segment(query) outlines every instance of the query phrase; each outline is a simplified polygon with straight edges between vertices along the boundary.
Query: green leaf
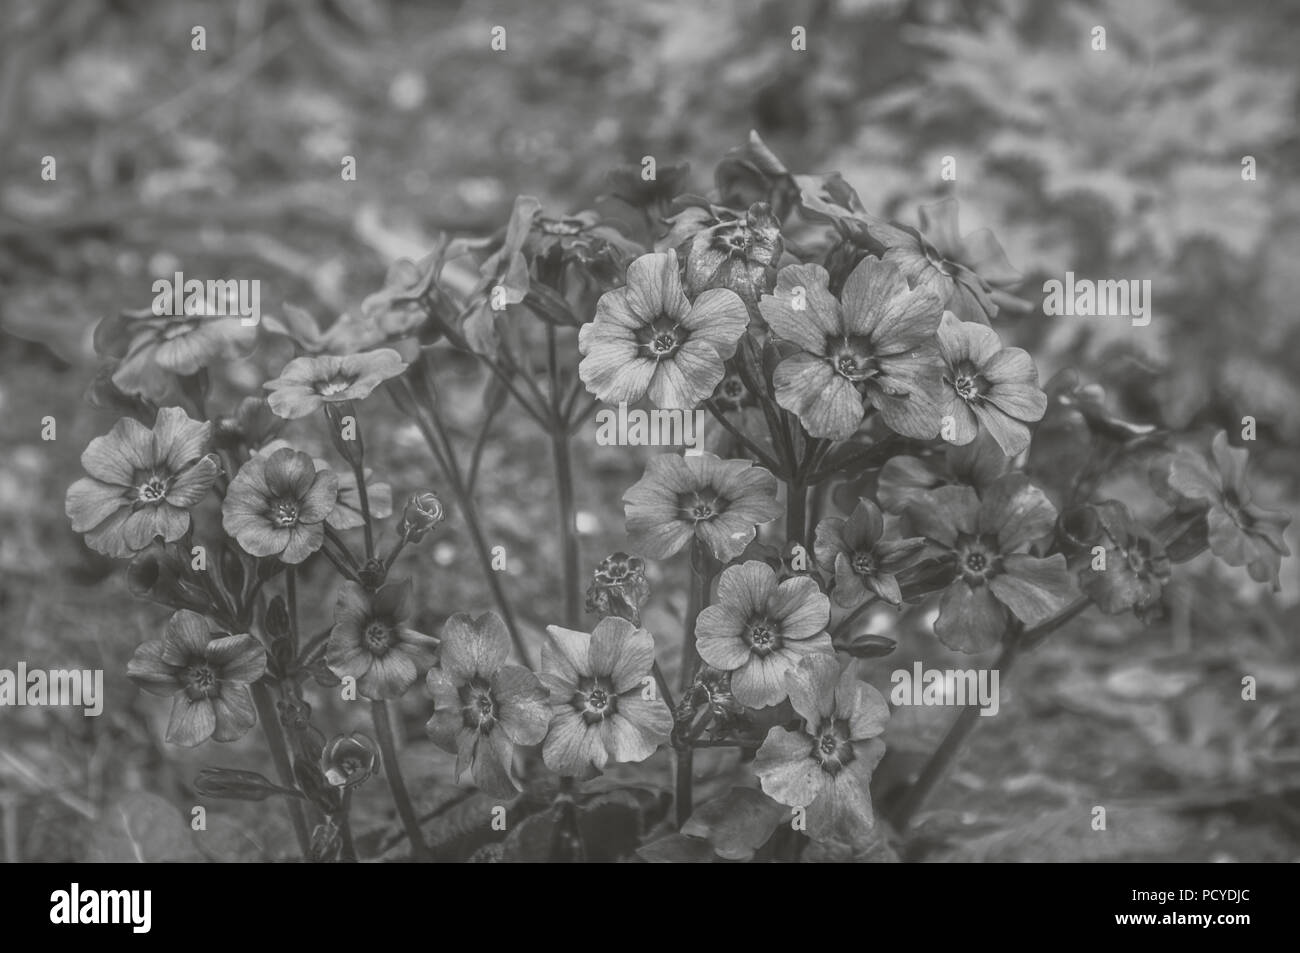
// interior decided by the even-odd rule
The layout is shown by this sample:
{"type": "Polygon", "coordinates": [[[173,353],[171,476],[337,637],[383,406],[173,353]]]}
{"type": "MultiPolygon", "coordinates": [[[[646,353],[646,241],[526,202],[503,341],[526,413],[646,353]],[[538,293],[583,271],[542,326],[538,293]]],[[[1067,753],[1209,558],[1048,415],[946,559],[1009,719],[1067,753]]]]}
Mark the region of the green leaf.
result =
{"type": "Polygon", "coordinates": [[[770,839],[779,824],[788,816],[787,809],[754,788],[734,788],[722,797],[706,803],[697,808],[680,830],[683,835],[706,840],[723,860],[741,861],[747,860],[770,839]]]}

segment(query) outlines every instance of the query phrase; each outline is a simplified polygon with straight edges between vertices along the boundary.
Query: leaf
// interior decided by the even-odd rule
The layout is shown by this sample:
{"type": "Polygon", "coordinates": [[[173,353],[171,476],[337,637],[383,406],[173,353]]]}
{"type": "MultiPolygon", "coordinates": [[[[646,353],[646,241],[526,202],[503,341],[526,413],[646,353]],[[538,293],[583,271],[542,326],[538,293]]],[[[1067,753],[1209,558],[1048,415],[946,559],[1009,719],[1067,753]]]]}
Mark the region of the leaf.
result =
{"type": "Polygon", "coordinates": [[[870,658],[881,657],[891,654],[897,647],[897,641],[889,637],[865,633],[850,639],[836,642],[835,647],[838,651],[842,651],[855,658],[870,658]]]}
{"type": "Polygon", "coordinates": [[[747,860],[770,839],[778,826],[787,816],[785,808],[755,789],[736,787],[722,797],[706,803],[697,808],[681,829],[682,835],[705,839],[719,856],[726,860],[739,861],[747,860]]]}
{"type": "Polygon", "coordinates": [[[128,863],[195,862],[202,858],[194,843],[190,829],[175,806],[158,795],[136,791],[114,802],[104,813],[88,851],[87,860],[97,863],[128,863]]]}
{"type": "Polygon", "coordinates": [[[649,863],[714,863],[717,859],[712,847],[707,841],[674,833],[638,848],[637,855],[649,863]]]}

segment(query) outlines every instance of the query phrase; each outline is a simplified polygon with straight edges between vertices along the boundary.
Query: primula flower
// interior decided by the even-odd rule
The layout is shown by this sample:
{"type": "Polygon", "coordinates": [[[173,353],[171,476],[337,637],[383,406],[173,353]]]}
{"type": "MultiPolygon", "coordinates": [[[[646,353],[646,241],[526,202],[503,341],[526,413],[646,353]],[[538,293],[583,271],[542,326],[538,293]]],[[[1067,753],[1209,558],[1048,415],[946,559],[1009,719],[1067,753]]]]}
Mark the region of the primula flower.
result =
{"type": "Polygon", "coordinates": [[[736,700],[747,707],[760,708],[776,704],[787,696],[785,676],[807,655],[814,653],[833,653],[830,636],[824,629],[829,621],[830,603],[813,579],[803,575],[780,582],[771,566],[755,560],[724,569],[718,581],[716,602],[700,611],[696,626],[697,649],[702,659],[716,669],[731,672],[731,689],[736,700]]]}
{"type": "Polygon", "coordinates": [[[834,578],[833,599],[840,608],[855,608],[872,594],[895,606],[901,603],[902,595],[896,574],[914,565],[922,555],[926,544],[923,538],[900,539],[895,526],[887,526],[880,510],[871,500],[861,499],[848,519],[828,518],[818,522],[814,547],[815,558],[821,570],[834,578]]]}
{"type": "Polygon", "coordinates": [[[356,583],[346,581],[340,588],[334,610],[335,621],[326,648],[326,665],[339,678],[351,677],[356,679],[357,689],[362,696],[374,700],[395,698],[405,693],[421,674],[433,664],[437,640],[408,628],[404,624],[410,609],[411,584],[409,579],[399,583],[389,583],[372,594],[356,583]]]}
{"type": "Polygon", "coordinates": [[[426,726],[429,736],[444,750],[457,754],[456,778],[471,766],[475,786],[493,797],[513,797],[520,789],[511,772],[515,745],[536,745],[546,736],[551,714],[548,696],[537,676],[523,667],[507,664],[510,648],[509,634],[501,618],[490,612],[475,619],[461,612],[450,617],[443,628],[438,667],[429,670],[426,682],[436,707],[426,726]]]}
{"type": "Polygon", "coordinates": [[[169,543],[180,539],[190,527],[190,510],[205,497],[221,470],[217,456],[208,453],[212,424],[192,420],[178,407],[161,408],[151,430],[132,418],[121,418],[108,434],[92,439],[80,457],[88,476],[75,481],[66,493],[65,510],[74,531],[85,534],[86,543],[93,549],[108,556],[123,557],[146,548],[158,537],[169,543]]]}
{"type": "Polygon", "coordinates": [[[241,317],[202,313],[205,309],[181,315],[155,315],[151,309],[124,312],[105,318],[94,330],[94,345],[98,354],[120,359],[112,373],[112,382],[127,394],[140,394],[158,402],[171,393],[174,375],[189,376],[215,363],[235,360],[247,356],[256,344],[257,326],[244,326],[241,317]]]}
{"type": "Polygon", "coordinates": [[[464,317],[461,330],[469,345],[476,353],[494,355],[499,344],[495,324],[496,312],[492,306],[497,303],[506,306],[522,303],[530,290],[529,260],[524,252],[535,220],[541,209],[540,201],[530,196],[518,196],[515,200],[501,243],[482,263],[479,269],[480,279],[470,296],[473,304],[464,317]]]}
{"type": "Polygon", "coordinates": [[[780,271],[775,294],[763,296],[759,308],[774,334],[802,349],[778,364],[773,379],[777,404],[797,415],[811,436],[845,440],[857,430],[866,415],[865,403],[877,408],[886,424],[901,435],[922,439],[932,439],[939,431],[939,415],[933,397],[938,379],[934,337],[940,318],[939,297],[926,288],[910,289],[896,266],[867,257],[849,274],[839,302],[830,294],[828,273],[819,265],[790,265],[780,271]]]}
{"type": "Polygon", "coordinates": [[[885,512],[902,514],[910,502],[924,499],[929,492],[941,486],[965,485],[973,487],[980,494],[997,479],[1010,470],[1011,462],[991,436],[984,434],[964,446],[948,446],[942,454],[921,458],[905,455],[891,457],[880,470],[877,480],[877,498],[885,512]]]}
{"type": "Polygon", "coordinates": [[[949,442],[962,446],[975,440],[981,426],[993,437],[1006,455],[1014,456],[1028,448],[1031,433],[1025,424],[1042,419],[1047,406],[1047,395],[1039,388],[1037,371],[1029,354],[1021,348],[1003,348],[996,332],[983,324],[959,321],[952,312],[945,312],[938,330],[938,346],[944,363],[941,414],[952,417],[953,429],[949,442]]]}
{"type": "Polygon", "coordinates": [[[680,551],[694,536],[704,542],[717,559],[726,562],[738,555],[756,537],[756,526],[774,519],[783,512],[776,498],[777,480],[770,472],[745,460],[722,460],[708,452],[690,456],[662,453],[651,460],[643,477],[624,494],[626,527],[635,547],[654,559],[664,559],[680,551]]]}
{"type": "Polygon", "coordinates": [[[364,399],[380,384],[401,374],[408,367],[396,350],[386,348],[362,353],[295,358],[286,365],[278,378],[263,385],[271,392],[268,399],[271,409],[279,416],[289,419],[301,418],[315,412],[325,404],[364,399]]]}
{"type": "Polygon", "coordinates": [[[674,251],[639,256],[628,268],[626,286],[605,293],[598,301],[595,319],[579,330],[579,347],[583,356],[578,373],[590,392],[605,403],[635,402],[647,396],[661,408],[691,409],[710,396],[724,375],[724,362],[732,356],[750,318],[742,301],[733,291],[713,287],[689,302],[682,288],[674,251]]]}
{"type": "Polygon", "coordinates": [[[934,632],[946,646],[970,654],[995,646],[1007,625],[1007,611],[1027,626],[1037,625],[1063,609],[1071,597],[1072,587],[1064,555],[1058,553],[1042,559],[1024,552],[1029,544],[1050,534],[1058,516],[1049,499],[1021,473],[1009,473],[992,484],[981,499],[971,487],[940,487],[906,508],[914,530],[937,544],[943,558],[953,564],[957,575],[943,593],[934,632]]]}
{"type": "Polygon", "coordinates": [[[1218,431],[1212,442],[1212,463],[1203,456],[1182,451],[1168,458],[1164,469],[1156,474],[1155,484],[1163,496],[1184,512],[1205,511],[1209,544],[1212,552],[1231,566],[1246,566],[1251,578],[1258,582],[1269,582],[1278,589],[1281,558],[1291,554],[1282,534],[1292,519],[1288,514],[1256,505],[1245,475],[1248,450],[1229,446],[1225,431],[1218,431]]]}
{"type": "Polygon", "coordinates": [[[590,635],[556,626],[548,626],[549,640],[543,647],[541,681],[551,692],[552,719],[542,752],[545,764],[562,776],[589,777],[611,762],[641,762],[669,739],[674,722],[666,703],[651,689],[654,641],[650,633],[623,619],[611,617],[601,621],[590,635]]]}
{"type": "MultiPolygon", "coordinates": [[[[1132,609],[1143,622],[1160,616],[1163,585],[1170,580],[1171,562],[1163,547],[1148,530],[1133,518],[1124,504],[1113,499],[1095,505],[1089,504],[1082,511],[1086,529],[1081,533],[1084,563],[1078,574],[1081,588],[1104,613],[1118,614],[1132,609]],[[1092,550],[1093,545],[1101,545],[1104,551],[1104,564],[1099,567],[1092,550]]],[[[1061,518],[1064,525],[1067,521],[1067,515],[1061,518]]]]}
{"type": "Polygon", "coordinates": [[[687,293],[693,296],[714,288],[724,288],[735,292],[752,312],[756,311],[760,295],[771,290],[776,274],[775,267],[781,256],[783,247],[779,222],[766,203],[756,203],[750,207],[743,218],[722,221],[693,235],[686,256],[685,283],[687,293]]]}
{"type": "Polygon", "coordinates": [[[324,521],[335,509],[340,481],[331,469],[318,470],[310,455],[285,447],[267,456],[255,455],[245,462],[231,482],[222,507],[223,527],[249,555],[260,557],[276,556],[286,564],[299,564],[324,543],[324,521]]]}
{"type": "Polygon", "coordinates": [[[340,734],[331,739],[323,746],[320,758],[320,769],[327,782],[336,788],[345,789],[359,785],[377,772],[379,765],[379,753],[375,742],[363,733],[355,732],[350,734],[340,734]]]}
{"type": "MultiPolygon", "coordinates": [[[[338,482],[338,491],[335,505],[326,519],[326,524],[333,529],[340,530],[359,528],[364,524],[356,476],[351,470],[335,471],[324,458],[312,457],[314,468],[319,473],[332,471],[338,482]]],[[[392,515],[392,487],[386,482],[373,480],[374,472],[365,466],[363,474],[367,490],[368,503],[372,519],[384,519],[392,515]]],[[[286,440],[273,440],[260,449],[256,455],[267,457],[284,448],[294,449],[286,440]]]]}
{"type": "Polygon", "coordinates": [[[204,618],[188,610],[179,610],[169,618],[163,639],[141,643],[128,664],[127,675],[149,694],[175,697],[165,740],[184,746],[194,746],[211,737],[223,743],[241,738],[256,722],[256,713],[248,686],[265,674],[266,650],[250,635],[213,634],[204,618]]]}
{"type": "Polygon", "coordinates": [[[869,787],[871,777],[886,748],[879,738],[889,719],[889,707],[878,691],[857,679],[852,663],[842,672],[834,656],[810,656],[785,677],[791,704],[804,722],[798,731],[772,727],[757,754],[753,766],[764,792],[783,805],[806,808],[807,833],[813,839],[856,843],[875,826],[869,787]]]}
{"type": "Polygon", "coordinates": [[[640,608],[649,599],[651,588],[645,574],[645,564],[643,558],[622,552],[615,552],[603,560],[593,573],[593,579],[587,590],[586,603],[588,611],[598,613],[603,616],[617,616],[636,623],[639,619],[640,608]]]}

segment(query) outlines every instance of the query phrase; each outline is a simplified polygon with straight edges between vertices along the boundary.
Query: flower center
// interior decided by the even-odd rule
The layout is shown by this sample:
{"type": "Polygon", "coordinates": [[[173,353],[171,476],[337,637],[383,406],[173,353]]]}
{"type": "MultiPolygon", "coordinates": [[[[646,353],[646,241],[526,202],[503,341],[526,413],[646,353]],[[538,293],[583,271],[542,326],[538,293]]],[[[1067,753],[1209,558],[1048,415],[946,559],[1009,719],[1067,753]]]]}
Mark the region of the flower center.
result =
{"type": "Polygon", "coordinates": [[[976,586],[1000,572],[1000,560],[995,538],[989,536],[975,537],[963,534],[958,538],[956,550],[959,569],[968,585],[976,586]]]}
{"type": "Polygon", "coordinates": [[[382,620],[372,619],[364,629],[363,636],[366,648],[374,655],[385,655],[394,643],[394,631],[392,625],[382,620]]]}
{"type": "Polygon", "coordinates": [[[666,315],[662,315],[640,330],[637,335],[641,355],[658,361],[673,356],[689,335],[666,315]]]}
{"type": "Polygon", "coordinates": [[[155,474],[150,476],[146,481],[137,487],[137,502],[143,504],[155,504],[161,502],[165,497],[168,487],[168,480],[155,474]]]}
{"type": "Polygon", "coordinates": [[[491,730],[497,719],[497,706],[487,681],[475,675],[460,691],[463,714],[463,720],[465,727],[486,732],[491,730]]]}
{"type": "Polygon", "coordinates": [[[854,554],[851,563],[853,571],[858,575],[867,576],[873,575],[876,571],[875,562],[870,553],[866,552],[859,552],[854,554]]]}
{"type": "Polygon", "coordinates": [[[317,393],[321,396],[334,396],[348,389],[355,383],[355,379],[344,375],[337,375],[327,380],[318,381],[316,385],[317,393]]]}
{"type": "Polygon", "coordinates": [[[819,764],[824,771],[834,776],[854,759],[855,755],[849,738],[848,725],[843,720],[826,724],[817,734],[811,755],[819,764]]]}
{"type": "Polygon", "coordinates": [[[297,502],[292,500],[278,499],[272,503],[269,515],[270,522],[277,528],[290,528],[297,524],[299,517],[299,510],[297,502]]]}
{"type": "Polygon", "coordinates": [[[876,374],[878,370],[868,338],[853,336],[845,338],[829,338],[826,351],[828,360],[836,373],[854,383],[864,381],[876,374]]]}
{"type": "Polygon", "coordinates": [[[195,699],[215,696],[218,687],[216,675],[210,666],[205,663],[199,663],[187,667],[182,674],[181,679],[190,697],[195,699]]]}
{"type": "Polygon", "coordinates": [[[709,521],[722,514],[726,508],[726,503],[721,497],[715,496],[709,498],[698,492],[682,494],[679,500],[679,507],[684,519],[696,522],[709,521]]]}
{"type": "Polygon", "coordinates": [[[580,681],[579,688],[570,703],[578,710],[587,724],[593,724],[611,716],[618,710],[618,700],[611,683],[605,678],[585,678],[580,681]]]}
{"type": "Polygon", "coordinates": [[[744,638],[754,654],[760,657],[765,657],[781,648],[783,641],[780,635],[766,618],[751,620],[745,629],[744,638]]]}
{"type": "Polygon", "coordinates": [[[961,398],[968,403],[980,401],[989,388],[987,382],[974,366],[964,360],[957,367],[953,368],[951,376],[945,375],[944,379],[947,384],[952,387],[961,398]]]}

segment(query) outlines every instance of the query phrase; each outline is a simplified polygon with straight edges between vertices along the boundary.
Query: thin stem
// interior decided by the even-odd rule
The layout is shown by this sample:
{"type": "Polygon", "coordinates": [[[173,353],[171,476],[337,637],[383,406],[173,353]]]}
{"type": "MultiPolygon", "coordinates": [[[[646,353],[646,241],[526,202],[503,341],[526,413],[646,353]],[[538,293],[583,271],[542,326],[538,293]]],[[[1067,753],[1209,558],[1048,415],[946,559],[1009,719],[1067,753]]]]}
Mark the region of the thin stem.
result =
{"type": "Polygon", "coordinates": [[[725,416],[725,412],[720,409],[714,400],[708,400],[705,405],[722,426],[740,442],[744,448],[750,452],[758,462],[770,470],[777,471],[781,469],[779,464],[756,443],[725,416]]]}
{"type": "Polygon", "coordinates": [[[845,633],[852,624],[858,617],[871,608],[875,600],[874,593],[859,605],[835,626],[831,633],[832,639],[837,639],[845,633]]]}
{"type": "Polygon", "coordinates": [[[359,458],[352,468],[355,476],[363,519],[364,536],[366,557],[368,561],[374,557],[374,543],[371,511],[368,496],[368,490],[365,480],[363,463],[359,458]]]}
{"type": "MultiPolygon", "coordinates": [[[[698,538],[694,538],[688,551],[690,555],[691,583],[684,632],[679,686],[682,697],[687,698],[692,690],[699,661],[695,632],[698,616],[708,601],[713,565],[712,557],[707,548],[698,538]]],[[[680,828],[691,815],[693,802],[693,738],[687,737],[678,749],[676,770],[675,805],[677,823],[680,828]]]]}
{"type": "Polygon", "coordinates": [[[806,543],[807,487],[801,482],[795,481],[787,484],[787,508],[786,531],[787,540],[802,545],[806,543]]]}
{"type": "Polygon", "coordinates": [[[562,571],[566,625],[575,629],[581,622],[581,607],[579,599],[579,549],[575,518],[574,489],[570,443],[568,431],[558,423],[550,433],[558,501],[558,528],[562,551],[562,571]]]}
{"type": "Polygon", "coordinates": [[[411,844],[413,857],[418,861],[428,861],[433,859],[423,839],[418,820],[400,770],[394,736],[386,700],[372,700],[371,713],[377,739],[383,760],[383,767],[394,803],[402,823],[406,835],[411,844]]]}
{"type": "Polygon", "coordinates": [[[384,561],[384,566],[386,571],[390,569],[404,548],[407,542],[407,537],[401,536],[387,556],[384,561]]]}
{"type": "Polygon", "coordinates": [[[325,524],[324,528],[326,539],[335,545],[339,551],[345,562],[355,570],[359,567],[355,557],[346,544],[335,529],[327,524],[325,524]]]}
{"type": "Polygon", "coordinates": [[[358,858],[352,834],[350,815],[352,796],[352,791],[349,787],[342,792],[339,823],[342,840],[342,859],[346,862],[356,862],[358,858]]]}
{"type": "MultiPolygon", "coordinates": [[[[281,785],[296,789],[296,782],[286,742],[282,733],[276,707],[268,685],[263,679],[250,686],[262,730],[267,742],[281,785]]],[[[286,800],[299,848],[305,861],[310,855],[310,835],[300,799],[289,796],[286,800]]]]}
{"type": "Polygon", "coordinates": [[[296,658],[299,650],[299,636],[296,567],[291,565],[286,568],[285,577],[287,613],[289,617],[291,657],[296,658]]]}
{"type": "Polygon", "coordinates": [[[673,695],[667,680],[657,660],[652,663],[652,673],[658,686],[662,699],[668,707],[670,711],[675,711],[676,707],[673,699],[673,695]]]}

